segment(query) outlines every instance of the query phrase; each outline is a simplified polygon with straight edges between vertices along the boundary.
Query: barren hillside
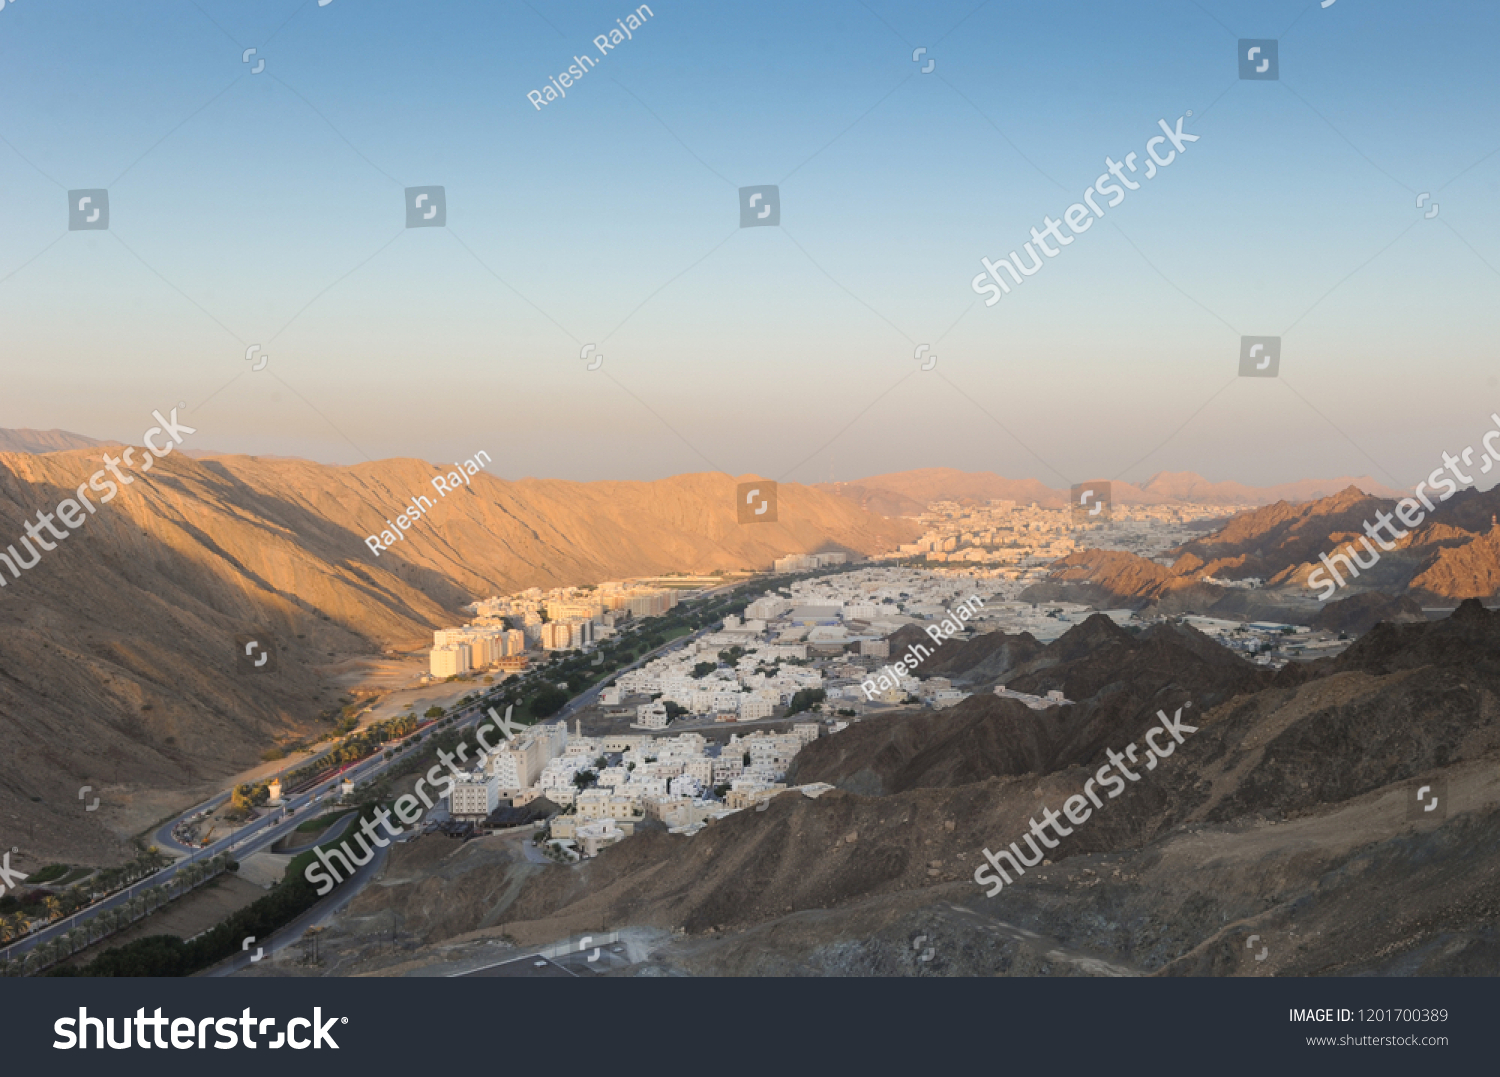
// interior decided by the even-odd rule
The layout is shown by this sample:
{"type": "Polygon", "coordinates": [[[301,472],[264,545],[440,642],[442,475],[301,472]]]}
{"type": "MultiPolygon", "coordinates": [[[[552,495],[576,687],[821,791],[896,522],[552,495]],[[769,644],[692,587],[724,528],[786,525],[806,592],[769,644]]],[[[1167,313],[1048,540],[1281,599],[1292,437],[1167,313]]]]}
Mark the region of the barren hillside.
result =
{"type": "MultiPolygon", "coordinates": [[[[350,655],[430,642],[431,629],[461,621],[460,606],[479,597],[520,589],[670,572],[767,567],[777,555],[827,549],[878,552],[910,539],[911,529],[809,488],[781,485],[778,523],[740,526],[735,516],[735,478],[720,474],[685,475],[655,482],[504,481],[481,472],[453,493],[440,497],[429,479],[447,469],[408,459],[337,468],[299,460],[231,456],[192,458],[174,453],[153,465],[96,511],[17,580],[0,564],[0,735],[9,763],[0,779],[0,813],[24,823],[33,818],[70,849],[95,844],[99,827],[76,810],[76,790],[88,781],[167,790],[240,770],[277,737],[302,732],[334,700],[319,667],[350,655]],[[280,642],[279,669],[274,675],[244,676],[235,671],[235,634],[270,632],[280,642]],[[420,493],[434,503],[398,543],[377,557],[364,541],[420,493]]],[[[35,455],[0,454],[0,527],[27,561],[23,526],[71,495],[101,466],[97,449],[35,455]]]]}
{"type": "Polygon", "coordinates": [[[1079,627],[1046,674],[1082,688],[1075,715],[977,699],[951,711],[862,722],[809,747],[798,774],[845,785],[814,800],[790,792],[687,838],[647,830],[575,868],[522,864],[498,838],[461,846],[430,837],[395,851],[383,882],[358,897],[339,929],[350,934],[386,925],[417,942],[402,966],[410,972],[462,953],[467,938],[489,956],[502,935],[524,946],[587,930],[678,929],[636,973],[755,974],[1057,975],[1486,974],[1500,957],[1494,923],[1500,912],[1500,701],[1500,616],[1470,601],[1446,622],[1382,626],[1342,656],[1276,675],[1219,662],[1187,634],[1126,642],[1096,623],[1079,627]],[[1060,809],[1113,750],[1139,740],[1159,707],[1186,703],[1185,719],[1195,727],[1174,752],[1045,853],[1047,858],[989,898],[972,877],[983,855],[1021,837],[1044,808],[1060,809]],[[1440,812],[1412,812],[1418,784],[1441,790],[1440,812]],[[1251,933],[1268,944],[1260,962],[1245,951],[1251,933]]]}

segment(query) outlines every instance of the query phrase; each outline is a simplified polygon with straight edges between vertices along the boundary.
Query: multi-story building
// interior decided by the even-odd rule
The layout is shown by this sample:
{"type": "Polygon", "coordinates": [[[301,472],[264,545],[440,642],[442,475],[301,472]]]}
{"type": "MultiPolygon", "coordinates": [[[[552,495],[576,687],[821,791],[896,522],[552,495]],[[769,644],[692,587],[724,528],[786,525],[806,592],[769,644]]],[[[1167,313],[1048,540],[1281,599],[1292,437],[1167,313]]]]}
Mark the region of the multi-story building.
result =
{"type": "Polygon", "coordinates": [[[665,613],[677,604],[677,593],[671,590],[636,590],[617,592],[607,596],[612,609],[627,611],[637,618],[659,616],[665,613]]]}
{"type": "Polygon", "coordinates": [[[502,789],[526,789],[536,783],[547,766],[564,752],[567,740],[566,726],[560,721],[532,726],[492,753],[487,764],[490,774],[498,780],[502,789]]]}
{"type": "Polygon", "coordinates": [[[472,669],[470,648],[465,642],[432,648],[430,656],[430,671],[432,676],[444,678],[468,673],[472,669]]]}
{"type": "Polygon", "coordinates": [[[738,718],[742,721],[747,721],[772,717],[775,704],[768,700],[757,695],[742,695],[739,702],[738,718]]]}
{"type": "Polygon", "coordinates": [[[592,820],[608,818],[610,814],[610,805],[613,794],[610,790],[596,787],[583,790],[579,792],[575,801],[576,813],[580,820],[592,820]]]}
{"type": "Polygon", "coordinates": [[[702,784],[696,777],[686,774],[671,779],[669,786],[669,793],[674,796],[683,796],[696,798],[702,792],[702,784]]]}
{"type": "Polygon", "coordinates": [[[699,757],[686,760],[684,766],[683,775],[695,779],[701,788],[707,788],[713,784],[713,760],[706,757],[699,757]]]}
{"type": "Polygon", "coordinates": [[[547,616],[553,621],[588,621],[602,614],[604,608],[597,603],[574,601],[549,601],[546,605],[547,616]]]}
{"type": "Polygon", "coordinates": [[[450,798],[450,814],[456,818],[484,818],[494,811],[498,803],[499,782],[495,778],[475,775],[468,775],[454,782],[450,798]]]}
{"type": "Polygon", "coordinates": [[[659,701],[638,705],[636,724],[646,729],[666,729],[668,722],[668,717],[665,705],[659,701]]]}
{"type": "Polygon", "coordinates": [[[598,786],[612,788],[625,785],[630,779],[630,772],[626,767],[615,766],[602,768],[598,773],[596,779],[598,786]]]}
{"type": "Polygon", "coordinates": [[[781,598],[767,595],[748,604],[745,610],[745,618],[766,621],[774,619],[789,607],[789,602],[781,598]]]}

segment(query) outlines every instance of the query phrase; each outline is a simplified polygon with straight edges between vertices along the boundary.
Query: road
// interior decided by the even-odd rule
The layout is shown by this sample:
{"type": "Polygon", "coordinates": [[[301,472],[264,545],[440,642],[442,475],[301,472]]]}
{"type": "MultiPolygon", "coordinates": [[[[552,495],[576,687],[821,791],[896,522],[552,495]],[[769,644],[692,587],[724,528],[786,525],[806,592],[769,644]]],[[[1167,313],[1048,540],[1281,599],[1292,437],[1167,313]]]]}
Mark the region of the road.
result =
{"type": "MultiPolygon", "coordinates": [[[[20,958],[37,946],[92,919],[103,911],[121,906],[145,888],[165,885],[190,863],[227,852],[239,860],[270,846],[301,824],[306,816],[295,814],[319,802],[345,778],[357,781],[373,779],[389,767],[404,760],[400,752],[387,761],[382,750],[338,775],[294,797],[286,798],[282,810],[267,814],[206,847],[192,850],[173,842],[167,847],[187,854],[186,858],[164,867],[156,873],[37,932],[0,949],[0,954],[11,960],[20,958]]],[[[442,727],[444,731],[473,727],[500,689],[498,685],[479,700],[456,712],[456,721],[442,727]]],[[[167,833],[183,819],[206,806],[201,804],[158,829],[167,833]]],[[[221,804],[230,794],[226,791],[205,804],[221,804]]],[[[402,745],[418,733],[390,742],[389,748],[402,745]]],[[[435,727],[430,725],[421,735],[433,732],[435,727]]]]}
{"type": "MultiPolygon", "coordinates": [[[[230,976],[299,941],[305,932],[343,909],[382,867],[389,851],[388,844],[385,848],[377,847],[373,856],[325,898],[276,931],[267,939],[252,940],[247,946],[243,944],[240,953],[201,974],[209,978],[220,978],[230,976]]],[[[330,831],[328,838],[337,836],[330,831]]]]}
{"type": "MultiPolygon", "coordinates": [[[[387,761],[385,751],[404,745],[413,737],[433,733],[435,725],[398,739],[360,763],[298,795],[285,798],[281,811],[271,812],[201,849],[184,846],[172,839],[172,830],[191,815],[223,804],[232,794],[228,790],[194,807],[159,827],[155,835],[158,847],[186,857],[141,880],[33,934],[0,949],[0,956],[16,961],[37,946],[85,923],[104,911],[122,906],[143,889],[165,885],[189,864],[227,852],[239,860],[270,846],[300,825],[306,817],[296,814],[318,803],[345,779],[361,782],[375,778],[390,766],[405,761],[398,751],[387,761]]],[[[608,676],[570,701],[558,714],[562,719],[594,703],[600,691],[621,673],[631,670],[667,651],[677,649],[713,629],[712,624],[655,648],[608,676]]],[[[441,727],[444,732],[471,728],[484,716],[506,686],[503,681],[476,701],[449,716],[456,719],[441,727]]],[[[357,893],[368,873],[363,869],[350,879],[358,884],[341,887],[327,900],[345,902],[357,893]]],[[[303,916],[316,919],[329,914],[326,900],[303,916]]],[[[276,933],[288,944],[302,932],[285,930],[276,933]]],[[[331,747],[299,763],[299,767],[332,751],[331,747]]],[[[737,584],[732,584],[703,593],[704,598],[737,584]]],[[[366,869],[383,860],[383,856],[372,858],[366,869]]],[[[241,961],[250,964],[248,954],[241,961]]]]}
{"type": "Polygon", "coordinates": [[[553,961],[542,957],[538,953],[528,956],[509,960],[457,975],[453,978],[522,978],[548,977],[553,978],[576,977],[576,973],[553,961]]]}

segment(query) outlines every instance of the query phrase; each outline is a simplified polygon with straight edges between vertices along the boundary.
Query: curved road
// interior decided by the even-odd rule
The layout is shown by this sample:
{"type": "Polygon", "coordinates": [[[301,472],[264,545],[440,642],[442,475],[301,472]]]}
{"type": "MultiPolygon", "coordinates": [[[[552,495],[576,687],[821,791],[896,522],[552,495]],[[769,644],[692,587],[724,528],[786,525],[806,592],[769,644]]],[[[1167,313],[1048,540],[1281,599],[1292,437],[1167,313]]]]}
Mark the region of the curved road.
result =
{"type": "MultiPolygon", "coordinates": [[[[294,813],[320,801],[344,779],[364,780],[376,777],[388,767],[403,760],[399,753],[387,761],[382,750],[338,775],[284,802],[282,809],[254,821],[204,848],[190,849],[174,841],[165,842],[166,848],[186,854],[185,858],[168,865],[157,872],[37,932],[0,949],[0,954],[13,961],[41,944],[92,919],[103,911],[121,906],[143,888],[164,885],[189,864],[224,852],[242,858],[269,846],[293,830],[305,820],[294,813]]],[[[454,714],[457,719],[443,729],[462,729],[477,723],[499,687],[454,714]]],[[[192,809],[158,829],[158,839],[188,816],[202,810],[204,806],[221,804],[230,794],[225,792],[192,809]]],[[[417,732],[389,743],[389,747],[404,745],[417,732]]],[[[437,726],[431,725],[419,732],[424,736],[434,731],[437,726]]]]}
{"type": "MultiPolygon", "coordinates": [[[[20,958],[40,944],[93,919],[99,913],[123,905],[144,888],[164,885],[195,860],[229,852],[239,859],[269,847],[304,821],[296,813],[319,802],[345,778],[357,781],[372,779],[395,763],[403,761],[399,752],[387,761],[383,752],[406,744],[413,736],[435,733],[438,726],[434,725],[389,743],[388,747],[303,793],[285,799],[281,811],[268,814],[203,848],[189,848],[172,839],[172,830],[188,817],[209,808],[217,808],[231,796],[231,790],[218,794],[159,827],[155,835],[158,847],[185,857],[147,877],[31,935],[0,948],[0,954],[11,961],[20,958]]],[[[554,718],[563,719],[596,701],[600,691],[622,673],[635,668],[669,650],[678,649],[716,628],[711,624],[651,650],[612,673],[570,701],[554,718]]],[[[476,724],[505,686],[504,681],[461,710],[452,713],[443,730],[461,730],[476,724]]],[[[326,901],[339,900],[339,908],[356,893],[383,857],[375,857],[349,881],[359,884],[340,888],[296,922],[327,915],[326,901]]],[[[284,930],[278,933],[287,945],[302,933],[284,930]]],[[[701,593],[703,598],[740,584],[736,583],[701,593]]],[[[299,764],[318,760],[335,746],[299,764]]],[[[234,960],[250,964],[248,955],[234,960]]],[[[231,972],[240,965],[225,966],[231,972]]]]}

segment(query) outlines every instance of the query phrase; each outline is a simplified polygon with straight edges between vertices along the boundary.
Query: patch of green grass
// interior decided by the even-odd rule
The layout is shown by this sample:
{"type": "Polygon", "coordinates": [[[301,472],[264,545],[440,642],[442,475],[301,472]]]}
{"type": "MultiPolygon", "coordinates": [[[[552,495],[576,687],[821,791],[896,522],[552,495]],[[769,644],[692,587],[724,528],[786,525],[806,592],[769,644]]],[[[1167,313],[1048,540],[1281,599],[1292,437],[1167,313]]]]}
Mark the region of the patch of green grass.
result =
{"type": "Polygon", "coordinates": [[[295,832],[311,832],[325,829],[333,824],[338,819],[356,809],[353,807],[329,813],[306,820],[295,828],[295,832]]]}
{"type": "Polygon", "coordinates": [[[40,869],[28,877],[25,881],[30,884],[42,884],[58,879],[70,871],[68,865],[58,864],[51,864],[40,869]]]}

